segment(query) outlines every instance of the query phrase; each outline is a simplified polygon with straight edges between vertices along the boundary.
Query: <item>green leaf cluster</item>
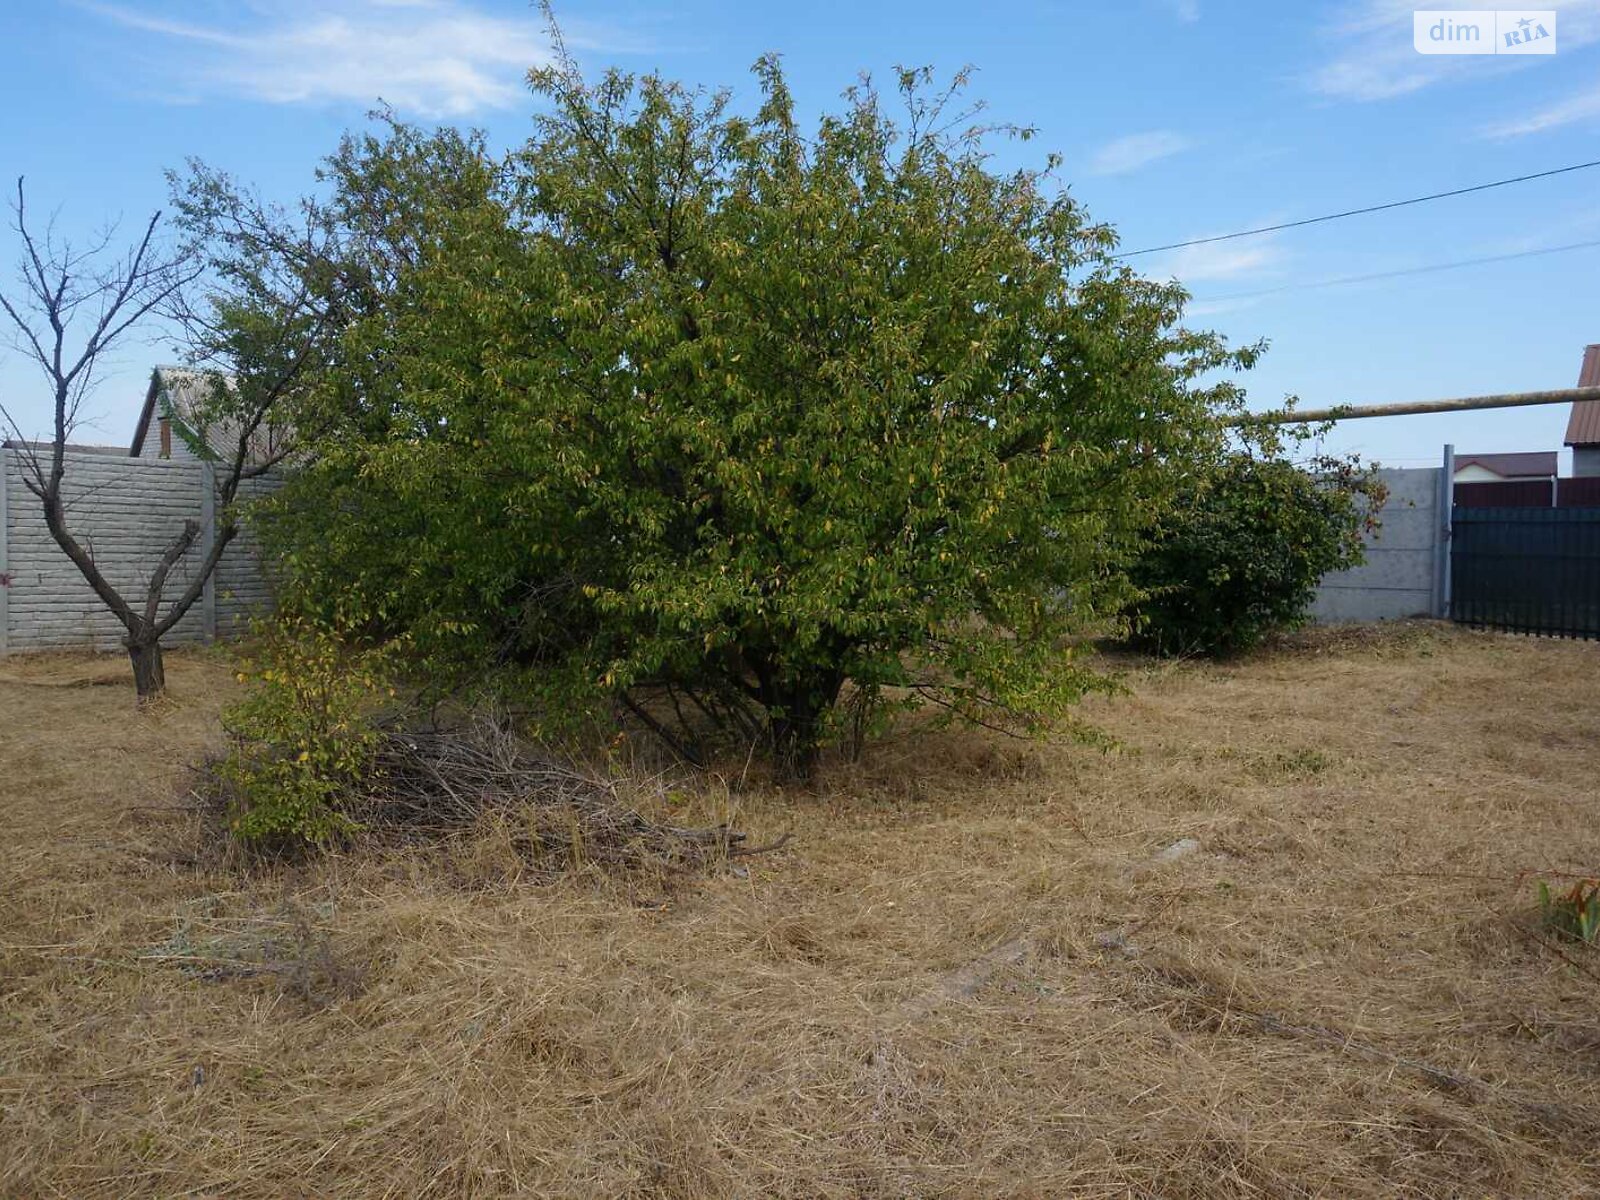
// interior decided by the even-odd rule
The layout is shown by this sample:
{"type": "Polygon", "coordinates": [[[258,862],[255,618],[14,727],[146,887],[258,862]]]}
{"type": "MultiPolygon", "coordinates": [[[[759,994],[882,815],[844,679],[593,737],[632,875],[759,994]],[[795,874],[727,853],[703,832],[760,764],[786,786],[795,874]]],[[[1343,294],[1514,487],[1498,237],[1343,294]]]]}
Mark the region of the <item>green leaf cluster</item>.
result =
{"type": "Polygon", "coordinates": [[[323,844],[355,831],[357,824],[346,810],[348,798],[369,786],[379,737],[373,718],[396,694],[389,681],[390,669],[403,648],[398,642],[376,650],[354,650],[347,636],[292,616],[267,627],[256,657],[241,664],[238,681],[252,685],[246,697],[226,710],[222,721],[234,744],[215,770],[228,798],[228,830],[244,842],[264,847],[323,844]]]}
{"type": "Polygon", "coordinates": [[[1565,937],[1590,944],[1600,940],[1600,880],[1585,877],[1558,892],[1553,891],[1548,882],[1541,880],[1538,885],[1538,896],[1542,919],[1546,927],[1565,937]]]}

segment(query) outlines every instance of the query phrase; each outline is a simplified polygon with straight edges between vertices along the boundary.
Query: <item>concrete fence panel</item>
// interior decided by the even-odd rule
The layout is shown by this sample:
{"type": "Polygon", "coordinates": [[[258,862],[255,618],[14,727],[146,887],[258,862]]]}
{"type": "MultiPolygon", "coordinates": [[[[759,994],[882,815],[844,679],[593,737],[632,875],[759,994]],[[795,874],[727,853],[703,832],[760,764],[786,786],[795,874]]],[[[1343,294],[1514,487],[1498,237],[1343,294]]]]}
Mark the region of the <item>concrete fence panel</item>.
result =
{"type": "MultiPolygon", "coordinates": [[[[65,488],[69,525],[113,584],[133,603],[138,604],[158,559],[190,518],[203,523],[199,542],[171,573],[164,593],[168,601],[182,593],[215,535],[218,502],[214,467],[194,459],[136,459],[113,453],[78,450],[68,452],[65,488]]],[[[24,483],[25,451],[0,448],[0,653],[58,648],[120,649],[125,633],[49,535],[38,501],[24,483]]],[[[1380,530],[1368,537],[1367,560],[1360,568],[1330,574],[1322,581],[1312,611],[1319,622],[1357,622],[1444,614],[1447,542],[1441,468],[1383,470],[1380,474],[1390,491],[1380,530]]],[[[202,596],[166,638],[167,645],[194,642],[243,633],[251,616],[271,606],[270,586],[247,526],[229,547],[202,596]]],[[[242,483],[239,499],[245,504],[282,484],[270,477],[242,483]]]]}
{"type": "MultiPolygon", "coordinates": [[[[194,460],[137,459],[118,454],[75,449],[67,454],[63,494],[69,527],[111,583],[136,607],[140,606],[153,569],[189,519],[203,524],[199,541],[168,575],[163,610],[189,586],[216,529],[215,471],[210,464],[194,460]]],[[[125,630],[94,593],[48,532],[39,501],[26,486],[27,456],[23,449],[0,449],[0,576],[0,653],[60,648],[115,649],[122,647],[125,630]]],[[[249,613],[269,602],[265,580],[249,539],[240,537],[230,546],[205,594],[163,640],[168,646],[199,641],[241,628],[249,613]]],[[[277,485],[275,480],[249,484],[252,495],[277,485]]]]}
{"type": "Polygon", "coordinates": [[[1443,616],[1443,556],[1447,554],[1444,512],[1441,495],[1441,468],[1414,469],[1384,469],[1378,473],[1389,490],[1389,499],[1381,515],[1381,527],[1366,539],[1366,562],[1354,569],[1331,573],[1322,580],[1311,614],[1319,622],[1362,622],[1410,617],[1443,616]]]}

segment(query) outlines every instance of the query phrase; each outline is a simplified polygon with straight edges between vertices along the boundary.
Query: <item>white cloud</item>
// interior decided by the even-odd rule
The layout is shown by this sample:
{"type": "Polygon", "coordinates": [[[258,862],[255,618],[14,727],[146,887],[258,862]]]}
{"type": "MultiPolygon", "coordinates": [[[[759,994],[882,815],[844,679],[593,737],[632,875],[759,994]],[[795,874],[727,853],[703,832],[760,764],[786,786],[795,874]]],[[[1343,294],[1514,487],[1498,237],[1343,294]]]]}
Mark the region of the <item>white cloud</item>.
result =
{"type": "Polygon", "coordinates": [[[1174,252],[1148,273],[1157,277],[1171,277],[1190,287],[1198,283],[1237,279],[1270,277],[1280,269],[1285,259],[1283,249],[1271,235],[1262,236],[1184,247],[1174,252]]]}
{"type": "Polygon", "coordinates": [[[107,19],[165,42],[160,68],[164,87],[200,96],[222,94],[276,103],[376,102],[380,97],[398,109],[433,118],[457,117],[514,104],[525,95],[523,79],[528,69],[550,61],[550,45],[536,16],[494,17],[458,0],[293,0],[270,6],[239,5],[235,19],[226,24],[177,21],[135,7],[93,4],[87,7],[107,19]]]}
{"type": "Polygon", "coordinates": [[[1578,93],[1557,104],[1551,105],[1522,117],[1492,125],[1484,131],[1484,136],[1494,139],[1507,139],[1534,134],[1589,120],[1600,122],[1600,86],[1578,93]]]}
{"type": "MultiPolygon", "coordinates": [[[[1320,37],[1333,48],[1331,56],[1307,74],[1305,81],[1312,90],[1334,99],[1377,101],[1403,96],[1442,82],[1500,75],[1510,70],[1525,69],[1544,60],[1534,56],[1420,55],[1413,46],[1413,13],[1421,6],[1418,0],[1357,0],[1346,5],[1336,20],[1320,30],[1320,37]]],[[[1557,39],[1562,54],[1600,40],[1600,0],[1567,0],[1558,9],[1557,39]]],[[[1462,8],[1493,10],[1497,5],[1493,0],[1457,0],[1462,8]]]]}
{"type": "Polygon", "coordinates": [[[1192,24],[1199,21],[1201,14],[1199,0],[1165,0],[1166,5],[1180,22],[1187,24],[1192,24]]]}
{"type": "Polygon", "coordinates": [[[1259,304],[1261,300],[1254,298],[1193,302],[1185,308],[1185,316],[1190,319],[1198,319],[1230,314],[1252,308],[1259,304]]]}
{"type": "Polygon", "coordinates": [[[1173,131],[1155,131],[1125,136],[1114,140],[1099,148],[1091,157],[1087,168],[1090,174],[1100,176],[1118,175],[1133,172],[1160,160],[1187,150],[1192,144],[1189,139],[1173,131]]]}
{"type": "MultiPolygon", "coordinates": [[[[1494,59],[1478,56],[1427,56],[1417,53],[1413,44],[1412,16],[1418,5],[1410,0],[1363,0],[1347,6],[1335,21],[1321,30],[1321,37],[1335,48],[1333,56],[1310,73],[1307,81],[1313,90],[1333,98],[1366,101],[1388,99],[1413,92],[1468,71],[1483,72],[1501,67],[1494,59]]],[[[1493,3],[1467,1],[1462,7],[1492,9],[1493,3]]]]}

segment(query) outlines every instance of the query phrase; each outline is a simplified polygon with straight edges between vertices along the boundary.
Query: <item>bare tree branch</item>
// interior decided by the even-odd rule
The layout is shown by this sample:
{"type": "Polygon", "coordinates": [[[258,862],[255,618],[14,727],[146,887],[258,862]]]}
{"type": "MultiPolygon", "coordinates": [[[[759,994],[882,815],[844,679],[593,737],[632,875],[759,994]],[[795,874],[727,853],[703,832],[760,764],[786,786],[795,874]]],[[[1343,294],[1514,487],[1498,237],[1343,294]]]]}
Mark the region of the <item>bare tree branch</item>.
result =
{"type": "Polygon", "coordinates": [[[162,613],[164,594],[172,571],[191,553],[203,530],[198,519],[189,519],[158,559],[137,608],[102,571],[90,547],[70,527],[64,486],[68,468],[67,448],[102,358],[137,327],[168,306],[206,273],[208,263],[192,243],[168,246],[159,241],[162,213],[153,214],[125,253],[103,266],[113,234],[110,230],[79,251],[57,240],[51,223],[41,235],[30,224],[24,180],[18,179],[11,226],[21,244],[17,289],[0,292],[0,310],[15,332],[18,346],[39,367],[50,390],[53,427],[47,448],[24,434],[14,414],[0,405],[0,417],[15,436],[16,452],[25,466],[24,483],[38,500],[50,535],[99,599],[123,626],[141,697],[161,690],[160,639],[192,608],[237,528],[230,508],[250,459],[255,437],[271,406],[283,397],[291,381],[258,394],[258,404],[239,425],[240,437],[220,489],[226,520],[182,594],[162,613]],[[74,333],[74,320],[87,311],[95,315],[81,333],[74,333]]]}
{"type": "Polygon", "coordinates": [[[186,555],[201,533],[201,524],[197,521],[189,518],[185,523],[182,531],[169,546],[160,559],[148,585],[143,621],[146,628],[155,625],[167,577],[174,565],[186,555]]]}

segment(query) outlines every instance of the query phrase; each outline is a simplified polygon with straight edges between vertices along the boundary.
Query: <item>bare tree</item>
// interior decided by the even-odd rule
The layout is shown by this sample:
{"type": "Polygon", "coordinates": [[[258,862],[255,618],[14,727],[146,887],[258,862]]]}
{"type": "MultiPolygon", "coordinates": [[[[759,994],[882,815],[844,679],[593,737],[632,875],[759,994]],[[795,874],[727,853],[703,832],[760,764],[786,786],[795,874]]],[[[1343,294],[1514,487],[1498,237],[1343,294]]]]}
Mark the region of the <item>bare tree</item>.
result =
{"type": "Polygon", "coordinates": [[[25,486],[41,504],[48,531],[97,596],[123,626],[137,694],[141,702],[159,695],[165,687],[161,640],[192,607],[239,528],[235,504],[241,482],[272,467],[292,450],[285,441],[263,455],[260,434],[274,408],[295,386],[304,364],[292,354],[251,376],[245,385],[225,386],[219,375],[205,406],[227,433],[228,445],[198,447],[217,463],[218,500],[215,538],[191,570],[184,590],[169,599],[165,594],[171,573],[194,549],[202,531],[199,519],[189,519],[153,565],[141,594],[125,594],[100,570],[91,547],[70,528],[64,490],[69,464],[67,449],[101,361],[145,322],[161,313],[180,315],[194,310],[183,298],[186,290],[204,279],[213,264],[197,241],[166,244],[158,237],[163,214],[156,212],[128,248],[116,250],[111,230],[80,251],[55,236],[53,224],[38,233],[30,224],[22,178],[18,180],[11,227],[22,242],[17,287],[0,293],[0,309],[14,330],[16,347],[41,369],[53,400],[53,430],[49,442],[28,440],[11,412],[0,406],[0,416],[16,438],[25,486]]]}

